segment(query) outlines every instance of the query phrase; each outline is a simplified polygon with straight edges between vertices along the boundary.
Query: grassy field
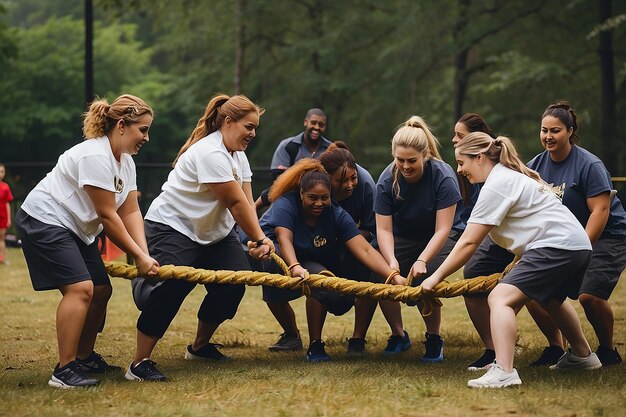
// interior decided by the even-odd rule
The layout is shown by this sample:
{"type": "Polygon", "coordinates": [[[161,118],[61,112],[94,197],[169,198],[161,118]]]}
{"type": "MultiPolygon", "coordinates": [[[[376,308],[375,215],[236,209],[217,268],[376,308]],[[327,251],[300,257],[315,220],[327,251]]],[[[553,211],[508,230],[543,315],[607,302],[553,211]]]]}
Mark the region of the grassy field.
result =
{"type": "MultiPolygon", "coordinates": [[[[8,258],[10,265],[0,265],[0,416],[7,416],[264,416],[523,416],[624,416],[626,412],[626,368],[622,365],[596,371],[563,373],[527,367],[546,344],[524,310],[518,317],[519,331],[517,367],[523,382],[522,387],[498,390],[473,390],[466,388],[467,380],[480,375],[465,370],[465,366],[482,352],[482,347],[468,318],[461,299],[444,300],[443,336],[445,340],[445,363],[432,365],[420,363],[424,325],[415,308],[404,306],[405,327],[414,341],[411,351],[389,358],[380,354],[385,345],[388,329],[380,311],[376,313],[368,338],[368,355],[356,358],[346,356],[346,339],[352,332],[353,312],[341,317],[329,316],[323,333],[333,362],[313,365],[305,361],[304,352],[272,353],[265,348],[277,339],[280,331],[261,299],[260,288],[249,287],[235,320],[224,323],[214,340],[225,345],[223,352],[232,356],[233,361],[218,364],[183,360],[184,350],[195,334],[196,320],[195,313],[205,289],[195,288],[152,357],[169,378],[167,383],[128,383],[121,372],[104,375],[100,387],[87,390],[59,390],[48,387],[47,382],[57,359],[54,324],[56,307],[60,297],[59,292],[34,293],[20,249],[9,249],[8,258]]],[[[109,362],[125,368],[133,356],[138,312],[132,300],[129,281],[113,278],[114,293],[109,306],[106,330],[98,338],[97,349],[109,362]]],[[[626,335],[626,284],[623,278],[612,298],[615,314],[615,336],[620,351],[624,356],[626,335]]],[[[302,334],[306,335],[304,299],[293,302],[302,334]]],[[[597,344],[590,326],[583,317],[583,326],[593,347],[597,344]]]]}

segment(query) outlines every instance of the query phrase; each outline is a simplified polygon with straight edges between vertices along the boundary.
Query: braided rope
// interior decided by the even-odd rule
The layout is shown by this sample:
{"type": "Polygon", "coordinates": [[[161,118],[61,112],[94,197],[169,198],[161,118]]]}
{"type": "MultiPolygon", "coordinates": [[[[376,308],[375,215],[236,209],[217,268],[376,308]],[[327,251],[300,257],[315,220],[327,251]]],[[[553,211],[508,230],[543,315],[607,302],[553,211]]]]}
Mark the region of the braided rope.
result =
{"type": "MultiPolygon", "coordinates": [[[[423,299],[427,300],[433,297],[451,298],[466,294],[486,292],[490,291],[512,266],[513,262],[503,273],[494,274],[487,276],[461,280],[450,283],[444,281],[437,285],[433,294],[424,297],[421,286],[413,287],[355,281],[343,278],[331,277],[326,274],[311,274],[304,278],[288,276],[287,264],[277,255],[272,253],[273,258],[285,273],[285,275],[254,271],[205,270],[185,266],[163,265],[159,269],[156,279],[160,280],[177,279],[198,284],[243,284],[251,286],[259,286],[264,285],[287,289],[301,289],[305,295],[310,295],[310,289],[315,288],[379,300],[388,300],[405,302],[423,299]]],[[[137,270],[135,266],[117,262],[106,262],[105,266],[109,275],[113,277],[119,277],[131,280],[137,277],[137,270]]]]}

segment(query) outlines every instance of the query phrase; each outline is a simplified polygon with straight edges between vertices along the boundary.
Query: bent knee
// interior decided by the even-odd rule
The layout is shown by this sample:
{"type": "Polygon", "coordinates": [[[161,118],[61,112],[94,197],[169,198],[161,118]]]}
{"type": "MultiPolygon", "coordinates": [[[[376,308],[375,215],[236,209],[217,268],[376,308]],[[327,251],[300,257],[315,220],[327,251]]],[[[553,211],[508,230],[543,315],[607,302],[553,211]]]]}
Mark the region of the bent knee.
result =
{"type": "Polygon", "coordinates": [[[584,294],[580,294],[578,299],[580,303],[583,308],[591,307],[595,305],[602,304],[606,303],[607,301],[601,298],[591,294],[583,293],[584,294]]]}

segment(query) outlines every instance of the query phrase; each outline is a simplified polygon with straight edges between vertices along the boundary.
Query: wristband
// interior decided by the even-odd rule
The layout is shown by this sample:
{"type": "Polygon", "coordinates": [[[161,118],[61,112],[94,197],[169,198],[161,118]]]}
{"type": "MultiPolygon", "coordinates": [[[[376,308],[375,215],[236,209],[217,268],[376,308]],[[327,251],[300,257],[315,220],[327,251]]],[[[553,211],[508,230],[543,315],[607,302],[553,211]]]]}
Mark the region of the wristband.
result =
{"type": "Polygon", "coordinates": [[[264,240],[267,238],[265,237],[255,242],[256,248],[258,248],[263,245],[264,245],[264,240]]]}
{"type": "Polygon", "coordinates": [[[385,284],[389,284],[390,283],[392,278],[395,276],[400,274],[400,271],[396,269],[393,269],[388,275],[385,280],[385,284]]]}
{"type": "Polygon", "coordinates": [[[288,266],[288,270],[290,271],[295,267],[300,265],[300,263],[298,262],[294,262],[294,263],[288,266]]]}
{"type": "Polygon", "coordinates": [[[417,262],[421,262],[425,264],[426,266],[427,262],[425,260],[421,259],[417,259],[416,263],[417,262]]]}

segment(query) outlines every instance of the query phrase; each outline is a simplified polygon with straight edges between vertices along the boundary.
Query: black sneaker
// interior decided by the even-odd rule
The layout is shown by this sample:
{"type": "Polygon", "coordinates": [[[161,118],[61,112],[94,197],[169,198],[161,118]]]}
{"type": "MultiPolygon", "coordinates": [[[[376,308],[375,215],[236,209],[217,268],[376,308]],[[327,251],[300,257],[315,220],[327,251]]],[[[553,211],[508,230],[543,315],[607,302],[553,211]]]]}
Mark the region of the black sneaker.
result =
{"type": "Polygon", "coordinates": [[[620,364],[622,363],[622,359],[619,353],[618,354],[617,348],[613,349],[600,345],[597,350],[596,353],[601,362],[603,367],[620,364]]]}
{"type": "Polygon", "coordinates": [[[121,370],[121,367],[108,364],[103,358],[102,356],[94,351],[93,350],[88,357],[84,359],[77,358],[76,361],[80,367],[83,372],[88,373],[103,373],[109,371],[116,371],[121,370]]]}
{"type": "Polygon", "coordinates": [[[420,361],[430,363],[435,363],[442,362],[444,358],[443,353],[443,349],[444,341],[440,335],[425,333],[426,340],[422,342],[425,346],[425,353],[422,357],[420,361]]]}
{"type": "Polygon", "coordinates": [[[230,359],[229,357],[221,353],[216,347],[223,347],[223,345],[217,344],[209,343],[195,352],[192,348],[192,345],[188,345],[184,356],[186,360],[196,360],[200,359],[218,361],[226,361],[230,359]]]}
{"type": "Polygon", "coordinates": [[[348,340],[348,344],[347,353],[350,354],[360,355],[365,353],[366,349],[365,345],[366,345],[367,341],[363,338],[349,338],[348,340]]]}
{"type": "Polygon", "coordinates": [[[145,359],[133,366],[132,361],[125,375],[125,378],[130,381],[166,381],[166,376],[159,371],[156,367],[156,362],[149,359],[145,359]]]}
{"type": "Polygon", "coordinates": [[[72,361],[59,369],[59,364],[57,364],[49,381],[48,380],[48,385],[56,388],[66,389],[80,387],[90,387],[98,385],[99,381],[88,376],[81,370],[81,368],[76,361],[72,361]]]}
{"type": "Polygon", "coordinates": [[[538,359],[528,365],[531,367],[548,366],[555,365],[561,357],[565,354],[565,350],[559,346],[555,345],[551,345],[543,349],[542,353],[538,359]]]}
{"type": "Polygon", "coordinates": [[[326,362],[330,361],[330,357],[328,355],[325,351],[325,343],[320,340],[315,340],[311,342],[311,343],[307,351],[306,356],[307,361],[312,362],[310,363],[326,362]]]}
{"type": "Polygon", "coordinates": [[[490,349],[485,349],[483,355],[475,361],[468,365],[467,370],[472,371],[476,371],[485,370],[489,369],[495,360],[495,351],[490,349]]]}
{"type": "Polygon", "coordinates": [[[391,335],[388,339],[387,345],[383,352],[383,353],[387,355],[391,354],[395,354],[409,350],[411,346],[411,342],[408,334],[405,330],[403,336],[395,335],[391,335]]]}

